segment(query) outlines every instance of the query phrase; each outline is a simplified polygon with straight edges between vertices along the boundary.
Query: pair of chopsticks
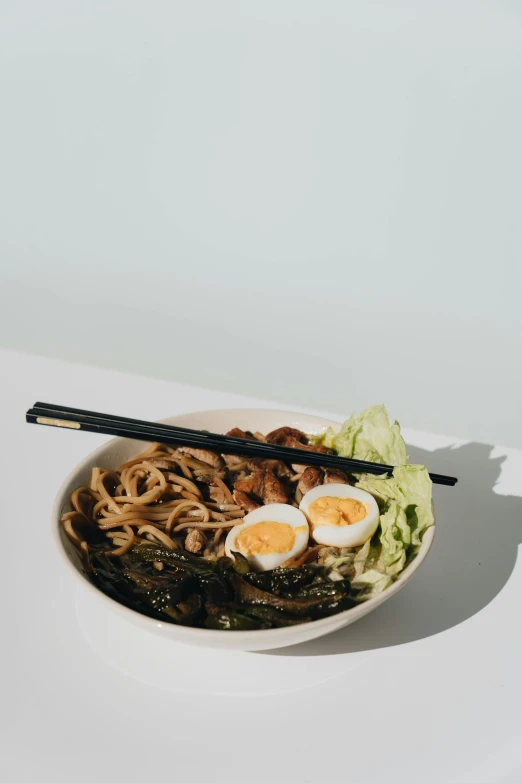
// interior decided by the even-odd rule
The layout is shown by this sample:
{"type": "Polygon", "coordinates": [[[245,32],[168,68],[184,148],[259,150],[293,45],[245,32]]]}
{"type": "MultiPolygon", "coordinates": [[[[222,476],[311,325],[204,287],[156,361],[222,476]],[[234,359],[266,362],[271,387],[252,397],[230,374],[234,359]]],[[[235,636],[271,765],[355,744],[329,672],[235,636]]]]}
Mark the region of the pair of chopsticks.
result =
{"type": "MultiPolygon", "coordinates": [[[[158,441],[169,445],[186,446],[214,451],[225,454],[233,454],[281,460],[290,463],[336,468],[352,473],[390,474],[393,470],[393,466],[287,447],[176,426],[145,421],[39,402],[26,412],[26,421],[30,423],[87,431],[147,441],[158,441]]],[[[434,473],[429,473],[433,483],[451,486],[456,484],[457,478],[434,473]]]]}

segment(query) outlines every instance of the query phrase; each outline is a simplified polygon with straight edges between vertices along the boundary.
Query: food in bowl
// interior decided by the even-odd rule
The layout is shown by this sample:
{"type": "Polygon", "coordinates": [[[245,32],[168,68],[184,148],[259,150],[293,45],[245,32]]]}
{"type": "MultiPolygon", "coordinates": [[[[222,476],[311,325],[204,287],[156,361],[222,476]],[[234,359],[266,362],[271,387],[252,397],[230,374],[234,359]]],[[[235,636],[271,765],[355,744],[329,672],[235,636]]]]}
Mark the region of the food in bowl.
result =
{"type": "Polygon", "coordinates": [[[156,619],[188,626],[227,630],[254,630],[294,625],[337,614],[386,590],[417,553],[425,530],[433,524],[430,477],[425,467],[409,465],[398,423],[390,424],[384,406],[374,406],[357,417],[353,416],[336,432],[331,428],[319,434],[307,434],[288,426],[264,434],[232,429],[228,435],[397,465],[392,476],[349,475],[340,471],[180,447],[176,448],[156,443],[115,470],[95,466],[88,485],[76,488],[70,497],[71,509],[62,515],[63,530],[81,554],[85,572],[98,588],[123,605],[156,619]]]}

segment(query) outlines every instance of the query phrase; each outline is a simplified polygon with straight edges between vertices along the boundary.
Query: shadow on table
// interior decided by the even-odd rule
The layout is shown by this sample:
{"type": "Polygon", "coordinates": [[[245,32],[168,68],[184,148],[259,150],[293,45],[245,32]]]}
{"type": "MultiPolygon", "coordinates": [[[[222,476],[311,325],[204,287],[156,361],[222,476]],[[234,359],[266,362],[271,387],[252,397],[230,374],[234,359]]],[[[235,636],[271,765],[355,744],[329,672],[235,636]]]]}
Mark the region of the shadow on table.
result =
{"type": "Polygon", "coordinates": [[[516,561],[517,546],[522,540],[522,497],[498,495],[493,491],[504,457],[490,459],[492,447],[485,444],[471,443],[457,448],[447,448],[431,452],[411,447],[409,451],[411,463],[428,464],[431,471],[458,476],[459,482],[454,488],[434,487],[434,498],[437,521],[437,529],[432,549],[425,562],[411,581],[394,597],[366,617],[335,633],[303,644],[271,651],[265,654],[295,656],[332,655],[363,651],[399,645],[428,637],[458,625],[484,608],[502,589],[508,580],[516,561]]]}

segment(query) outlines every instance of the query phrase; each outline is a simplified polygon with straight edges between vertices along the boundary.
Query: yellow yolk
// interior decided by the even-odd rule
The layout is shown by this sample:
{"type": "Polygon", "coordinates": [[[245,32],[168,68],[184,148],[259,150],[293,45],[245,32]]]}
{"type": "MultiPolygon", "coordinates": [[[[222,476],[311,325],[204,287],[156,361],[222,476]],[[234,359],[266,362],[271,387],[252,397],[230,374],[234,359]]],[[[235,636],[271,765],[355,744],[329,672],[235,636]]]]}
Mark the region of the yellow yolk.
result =
{"type": "Polygon", "coordinates": [[[308,510],[309,517],[312,525],[316,527],[327,525],[344,526],[353,524],[362,520],[367,516],[368,511],[365,504],[353,498],[348,497],[344,498],[340,497],[325,496],[321,496],[311,503],[308,510]]]}
{"type": "Polygon", "coordinates": [[[277,553],[283,554],[290,551],[295,546],[295,533],[306,530],[306,526],[293,527],[286,523],[271,521],[263,521],[245,527],[237,536],[236,541],[237,549],[246,556],[253,555],[265,555],[277,553]]]}

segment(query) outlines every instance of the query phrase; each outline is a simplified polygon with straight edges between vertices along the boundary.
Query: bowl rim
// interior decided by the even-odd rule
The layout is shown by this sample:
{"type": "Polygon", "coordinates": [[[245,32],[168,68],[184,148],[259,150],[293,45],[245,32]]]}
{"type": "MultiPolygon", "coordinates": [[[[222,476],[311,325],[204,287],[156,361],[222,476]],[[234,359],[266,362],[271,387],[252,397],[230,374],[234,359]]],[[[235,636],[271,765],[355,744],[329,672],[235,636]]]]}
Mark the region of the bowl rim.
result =
{"type": "MultiPolygon", "coordinates": [[[[122,611],[129,620],[153,631],[164,627],[176,633],[170,638],[178,637],[177,642],[196,643],[196,637],[203,643],[207,640],[216,640],[218,635],[224,640],[230,637],[231,632],[226,630],[210,629],[179,625],[156,619],[128,607],[107,595],[80,572],[68,555],[63,542],[60,523],[61,509],[68,498],[66,490],[74,476],[78,473],[90,462],[118,441],[126,441],[126,438],[116,437],[107,441],[89,453],[70,471],[61,484],[54,499],[51,518],[52,536],[60,558],[70,573],[74,575],[90,593],[102,599],[107,607],[117,611],[122,611]]],[[[354,621],[369,613],[397,593],[422,565],[431,548],[434,539],[436,524],[436,520],[424,533],[419,551],[415,557],[406,567],[392,584],[381,593],[374,597],[336,614],[294,626],[233,632],[234,640],[242,641],[246,644],[262,639],[266,642],[273,638],[274,647],[281,646],[295,635],[296,628],[313,628],[319,631],[332,625],[332,630],[343,625],[340,619],[350,614],[354,621]]],[[[283,409],[251,407],[253,408],[221,408],[187,412],[159,419],[158,423],[172,423],[172,420],[188,416],[229,414],[250,412],[254,414],[285,414],[289,417],[310,418],[320,419],[325,427],[342,423],[319,415],[283,409]]]]}

